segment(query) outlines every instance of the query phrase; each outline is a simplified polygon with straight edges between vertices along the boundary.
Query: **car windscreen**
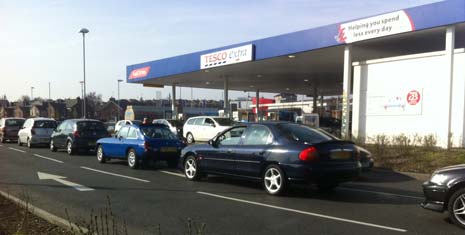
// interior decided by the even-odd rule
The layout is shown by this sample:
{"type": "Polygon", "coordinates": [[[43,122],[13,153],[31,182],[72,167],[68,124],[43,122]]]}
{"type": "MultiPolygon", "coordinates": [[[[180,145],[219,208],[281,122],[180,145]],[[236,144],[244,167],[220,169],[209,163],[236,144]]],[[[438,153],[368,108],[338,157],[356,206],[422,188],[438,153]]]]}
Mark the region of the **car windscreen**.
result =
{"type": "Polygon", "coordinates": [[[5,126],[22,126],[24,124],[25,120],[21,119],[6,119],[5,122],[5,126]]]}
{"type": "Polygon", "coordinates": [[[77,127],[79,131],[106,131],[106,129],[102,122],[88,121],[80,121],[82,122],[77,122],[77,127]]]}
{"type": "Polygon", "coordinates": [[[169,129],[165,127],[155,126],[142,126],[140,129],[143,135],[150,138],[161,139],[177,139],[177,138],[169,129]]]}
{"type": "Polygon", "coordinates": [[[322,132],[303,125],[289,123],[285,124],[278,124],[277,126],[278,128],[284,136],[291,140],[303,143],[308,143],[312,144],[319,143],[332,140],[336,140],[335,139],[328,135],[322,132]]]}
{"type": "Polygon", "coordinates": [[[56,122],[51,120],[38,120],[34,122],[34,128],[56,128],[56,122]]]}
{"type": "Polygon", "coordinates": [[[221,126],[232,126],[236,124],[236,122],[227,118],[214,118],[215,121],[221,126]]]}

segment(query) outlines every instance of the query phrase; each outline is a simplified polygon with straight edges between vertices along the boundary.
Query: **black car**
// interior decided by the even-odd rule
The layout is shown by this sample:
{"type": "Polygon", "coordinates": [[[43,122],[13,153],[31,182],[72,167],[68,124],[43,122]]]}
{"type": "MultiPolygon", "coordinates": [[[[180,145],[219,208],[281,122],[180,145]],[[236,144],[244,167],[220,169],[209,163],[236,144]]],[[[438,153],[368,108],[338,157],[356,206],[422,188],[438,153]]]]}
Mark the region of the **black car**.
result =
{"type": "Polygon", "coordinates": [[[50,150],[54,152],[61,148],[66,149],[68,154],[71,155],[75,154],[78,150],[82,150],[86,151],[95,149],[96,144],[97,140],[101,138],[108,137],[109,135],[104,125],[101,121],[89,119],[71,119],[62,122],[53,132],[51,136],[50,150]]]}
{"type": "Polygon", "coordinates": [[[233,176],[262,181],[264,187],[268,193],[273,195],[284,193],[289,183],[315,183],[321,190],[330,190],[342,182],[350,181],[359,176],[361,169],[358,149],[352,142],[339,140],[307,126],[285,122],[266,122],[258,123],[239,124],[220,133],[207,144],[189,146],[181,152],[181,163],[186,178],[190,180],[197,180],[209,173],[228,176],[233,176]]]}
{"type": "Polygon", "coordinates": [[[457,225],[464,229],[465,229],[465,164],[460,165],[456,165],[442,168],[435,171],[432,175],[429,181],[423,183],[423,190],[425,198],[424,202],[421,205],[423,208],[439,212],[447,211],[451,220],[457,225]]]}

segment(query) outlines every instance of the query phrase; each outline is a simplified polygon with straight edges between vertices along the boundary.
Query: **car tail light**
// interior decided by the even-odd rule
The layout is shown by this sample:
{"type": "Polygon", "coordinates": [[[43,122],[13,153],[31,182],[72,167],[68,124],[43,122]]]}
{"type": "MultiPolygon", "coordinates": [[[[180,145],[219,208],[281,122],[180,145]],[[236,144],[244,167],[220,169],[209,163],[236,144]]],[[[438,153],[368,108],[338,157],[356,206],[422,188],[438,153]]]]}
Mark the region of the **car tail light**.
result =
{"type": "Polygon", "coordinates": [[[35,129],[31,129],[31,134],[33,135],[37,134],[36,133],[35,129]]]}
{"type": "Polygon", "coordinates": [[[73,133],[73,136],[76,137],[80,137],[80,135],[78,131],[76,129],[73,133]]]}
{"type": "Polygon", "coordinates": [[[307,148],[301,151],[299,155],[299,159],[303,161],[313,161],[317,160],[318,156],[318,153],[316,148],[312,146],[312,147],[307,148]]]}
{"type": "Polygon", "coordinates": [[[148,151],[151,146],[150,146],[149,142],[145,141],[144,142],[144,150],[147,151],[148,151]]]}

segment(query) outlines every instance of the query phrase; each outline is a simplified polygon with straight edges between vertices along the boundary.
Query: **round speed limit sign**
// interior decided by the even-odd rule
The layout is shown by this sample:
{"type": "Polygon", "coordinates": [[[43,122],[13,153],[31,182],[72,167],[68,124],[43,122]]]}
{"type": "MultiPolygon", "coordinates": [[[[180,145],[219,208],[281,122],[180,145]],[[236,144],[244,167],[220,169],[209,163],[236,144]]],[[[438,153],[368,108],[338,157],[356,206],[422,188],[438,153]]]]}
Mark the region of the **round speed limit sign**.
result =
{"type": "Polygon", "coordinates": [[[407,100],[408,104],[413,105],[415,105],[419,103],[421,98],[420,94],[417,90],[414,90],[410,91],[407,95],[407,100]]]}

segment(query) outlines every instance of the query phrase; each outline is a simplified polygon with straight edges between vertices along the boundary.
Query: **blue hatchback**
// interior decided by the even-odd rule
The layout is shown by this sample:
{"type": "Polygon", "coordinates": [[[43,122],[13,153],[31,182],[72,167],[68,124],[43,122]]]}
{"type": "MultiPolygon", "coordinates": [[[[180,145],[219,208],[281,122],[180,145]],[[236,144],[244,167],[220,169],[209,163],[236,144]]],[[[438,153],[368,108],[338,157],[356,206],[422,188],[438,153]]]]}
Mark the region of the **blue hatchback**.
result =
{"type": "Polygon", "coordinates": [[[97,151],[97,158],[100,163],[104,163],[108,160],[113,158],[118,159],[127,159],[129,167],[135,169],[148,160],[162,161],[166,161],[169,167],[176,167],[177,165],[181,150],[186,145],[171,132],[169,128],[164,125],[156,125],[128,125],[121,128],[115,137],[103,138],[98,140],[96,145],[97,151]]]}

